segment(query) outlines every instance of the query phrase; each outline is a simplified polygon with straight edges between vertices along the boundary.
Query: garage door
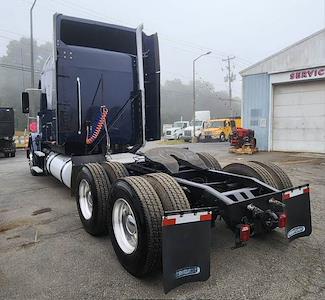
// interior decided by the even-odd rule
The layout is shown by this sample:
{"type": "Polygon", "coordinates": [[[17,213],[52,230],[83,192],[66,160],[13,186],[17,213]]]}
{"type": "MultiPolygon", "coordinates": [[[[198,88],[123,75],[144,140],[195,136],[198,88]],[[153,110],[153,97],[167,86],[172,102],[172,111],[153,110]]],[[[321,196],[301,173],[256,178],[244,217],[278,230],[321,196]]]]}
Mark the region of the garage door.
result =
{"type": "Polygon", "coordinates": [[[273,150],[278,151],[309,152],[314,152],[325,153],[325,80],[320,81],[306,82],[305,83],[283,84],[274,86],[273,129],[272,136],[273,142],[272,146],[273,150]]]}

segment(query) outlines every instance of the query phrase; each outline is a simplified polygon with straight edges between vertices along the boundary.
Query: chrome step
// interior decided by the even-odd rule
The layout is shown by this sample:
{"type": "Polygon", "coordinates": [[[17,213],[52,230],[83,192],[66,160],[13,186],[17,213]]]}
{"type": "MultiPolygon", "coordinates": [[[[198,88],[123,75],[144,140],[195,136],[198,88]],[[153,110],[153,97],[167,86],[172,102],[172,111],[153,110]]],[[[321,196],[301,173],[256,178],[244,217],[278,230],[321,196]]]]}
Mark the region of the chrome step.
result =
{"type": "Polygon", "coordinates": [[[35,166],[31,167],[32,170],[39,174],[42,174],[43,172],[43,170],[37,166],[35,166]]]}
{"type": "Polygon", "coordinates": [[[35,155],[39,157],[45,157],[45,153],[41,151],[34,151],[35,155]]]}

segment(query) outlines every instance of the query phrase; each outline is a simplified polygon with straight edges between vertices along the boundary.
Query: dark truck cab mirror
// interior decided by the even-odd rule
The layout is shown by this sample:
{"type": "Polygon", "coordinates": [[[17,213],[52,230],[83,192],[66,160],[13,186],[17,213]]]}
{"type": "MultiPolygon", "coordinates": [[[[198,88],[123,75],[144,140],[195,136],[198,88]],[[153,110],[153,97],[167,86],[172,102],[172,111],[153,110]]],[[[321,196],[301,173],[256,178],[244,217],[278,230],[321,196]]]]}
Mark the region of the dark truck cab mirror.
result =
{"type": "Polygon", "coordinates": [[[29,93],[27,92],[23,92],[22,95],[22,113],[27,114],[29,113],[29,93]]]}

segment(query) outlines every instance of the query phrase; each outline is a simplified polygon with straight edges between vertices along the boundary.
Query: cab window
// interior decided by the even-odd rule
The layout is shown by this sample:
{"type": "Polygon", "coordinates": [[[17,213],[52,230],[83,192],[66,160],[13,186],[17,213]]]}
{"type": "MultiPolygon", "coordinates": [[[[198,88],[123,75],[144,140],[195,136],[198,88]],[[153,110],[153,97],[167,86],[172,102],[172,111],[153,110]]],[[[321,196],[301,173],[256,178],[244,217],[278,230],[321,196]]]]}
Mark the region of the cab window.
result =
{"type": "Polygon", "coordinates": [[[219,128],[224,127],[224,121],[211,121],[208,126],[210,128],[219,128]]]}

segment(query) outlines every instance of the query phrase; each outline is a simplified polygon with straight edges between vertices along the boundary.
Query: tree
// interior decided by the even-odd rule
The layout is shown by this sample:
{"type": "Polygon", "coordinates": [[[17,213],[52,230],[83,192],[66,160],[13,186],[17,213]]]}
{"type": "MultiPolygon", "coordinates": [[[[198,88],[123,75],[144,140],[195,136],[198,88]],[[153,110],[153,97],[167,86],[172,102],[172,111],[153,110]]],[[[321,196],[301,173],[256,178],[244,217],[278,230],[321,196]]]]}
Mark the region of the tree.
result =
{"type": "MultiPolygon", "coordinates": [[[[15,108],[16,124],[16,129],[21,130],[25,129],[27,123],[26,118],[21,112],[21,92],[30,87],[30,39],[26,38],[22,38],[19,40],[12,40],[7,46],[7,52],[5,56],[0,57],[0,106],[7,106],[15,108]]],[[[162,123],[171,123],[183,117],[184,120],[192,120],[192,105],[193,101],[192,88],[192,82],[185,84],[178,78],[173,80],[167,80],[161,87],[161,107],[162,123]]],[[[196,110],[211,110],[211,117],[218,118],[231,116],[227,91],[216,91],[212,83],[198,80],[196,83],[196,110]]],[[[50,54],[53,46],[49,43],[38,45],[34,40],[35,68],[35,82],[38,82],[43,65],[50,54]]],[[[232,104],[233,110],[235,115],[240,115],[240,99],[233,99],[232,104]]],[[[31,101],[31,107],[33,102],[38,104],[38,101],[31,101]]]]}
{"type": "MultiPolygon", "coordinates": [[[[26,118],[21,111],[21,92],[30,87],[31,78],[30,65],[30,39],[26,38],[22,38],[19,40],[11,40],[7,46],[6,55],[0,57],[0,106],[4,106],[13,107],[15,110],[16,130],[21,130],[25,129],[27,123],[26,118]]],[[[52,47],[50,42],[38,46],[36,41],[34,41],[34,47],[35,79],[36,84],[39,79],[42,67],[47,58],[51,53],[52,47]]]]}
{"type": "MultiPolygon", "coordinates": [[[[167,80],[164,85],[161,86],[161,107],[162,123],[171,123],[182,118],[185,120],[191,120],[193,113],[193,87],[192,82],[185,84],[179,79],[175,79],[173,80],[167,80]]],[[[216,91],[212,83],[205,81],[196,81],[196,110],[210,110],[212,118],[222,118],[231,116],[230,104],[228,94],[226,91],[216,91]]],[[[240,115],[240,98],[236,98],[232,100],[232,105],[233,115],[238,116],[240,115]]]]}

